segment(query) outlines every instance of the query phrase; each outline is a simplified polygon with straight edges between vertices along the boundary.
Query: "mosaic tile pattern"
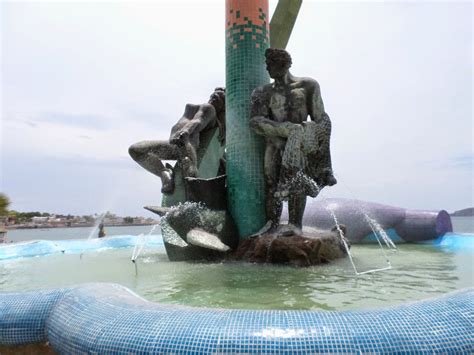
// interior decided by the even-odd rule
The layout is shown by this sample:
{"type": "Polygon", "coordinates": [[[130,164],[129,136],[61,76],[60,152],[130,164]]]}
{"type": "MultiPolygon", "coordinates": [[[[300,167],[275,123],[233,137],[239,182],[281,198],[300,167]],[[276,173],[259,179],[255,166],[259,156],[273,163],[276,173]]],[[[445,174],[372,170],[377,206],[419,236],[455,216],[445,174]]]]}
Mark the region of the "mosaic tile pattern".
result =
{"type": "Polygon", "coordinates": [[[320,353],[386,353],[421,354],[446,353],[469,354],[473,352],[473,303],[474,289],[465,289],[434,299],[377,310],[334,312],[304,311],[264,311],[211,309],[155,304],[144,300],[123,286],[111,284],[88,284],[67,289],[36,292],[0,294],[0,345],[17,345],[47,340],[58,353],[143,353],[178,353],[199,354],[222,353],[274,353],[297,354],[320,353]]]}
{"type": "Polygon", "coordinates": [[[0,346],[18,345],[39,342],[44,342],[46,339],[46,332],[45,327],[46,321],[52,309],[64,295],[68,289],[58,289],[54,290],[20,293],[8,293],[4,294],[0,293],[0,346]]]}
{"type": "Polygon", "coordinates": [[[250,111],[250,97],[253,90],[258,86],[269,83],[269,77],[265,67],[265,60],[264,53],[269,44],[268,0],[226,0],[226,123],[227,127],[226,138],[226,147],[229,207],[238,227],[241,239],[259,230],[266,223],[264,196],[263,152],[264,148],[263,140],[250,130],[248,122],[250,111]]]}

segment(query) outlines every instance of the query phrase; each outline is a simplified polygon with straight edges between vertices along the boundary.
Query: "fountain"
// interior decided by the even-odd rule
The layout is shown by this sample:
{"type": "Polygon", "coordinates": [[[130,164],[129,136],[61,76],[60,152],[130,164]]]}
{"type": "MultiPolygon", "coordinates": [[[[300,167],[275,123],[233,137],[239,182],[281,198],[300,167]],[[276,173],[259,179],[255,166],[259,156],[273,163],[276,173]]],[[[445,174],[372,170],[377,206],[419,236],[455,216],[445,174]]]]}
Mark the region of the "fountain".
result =
{"type": "MultiPolygon", "coordinates": [[[[323,106],[319,85],[312,79],[295,77],[288,72],[292,57],[284,50],[302,1],[280,0],[272,22],[268,23],[268,0],[226,0],[226,89],[216,87],[208,103],[197,105],[187,104],[183,115],[173,128],[169,141],[140,142],[130,147],[130,155],[143,167],[162,179],[163,206],[148,206],[147,209],[162,216],[160,223],[166,252],[170,261],[210,261],[235,260],[308,266],[324,264],[348,257],[356,275],[389,269],[390,265],[365,272],[358,270],[351,255],[350,244],[380,237],[389,249],[395,246],[392,240],[423,241],[434,239],[453,229],[449,217],[444,211],[438,213],[413,211],[352,200],[322,200],[305,208],[307,196],[316,197],[324,187],[335,185],[329,149],[331,124],[323,106]],[[281,217],[283,200],[288,200],[289,214],[281,217]],[[174,167],[161,161],[170,159],[178,160],[174,167]],[[270,85],[265,60],[270,76],[276,80],[270,85]],[[287,217],[288,224],[279,223],[287,217]]],[[[16,345],[48,341],[55,350],[64,353],[181,353],[214,353],[425,352],[470,352],[472,329],[468,316],[471,306],[472,290],[462,290],[439,298],[378,310],[333,312],[270,310],[211,309],[155,304],[145,300],[123,286],[97,283],[50,290],[0,295],[0,345],[16,345]]],[[[145,244],[136,242],[132,255],[134,265],[145,244]]]]}
{"type": "MultiPolygon", "coordinates": [[[[94,225],[87,238],[87,241],[90,241],[95,235],[99,238],[101,238],[105,236],[104,227],[103,221],[107,213],[108,212],[104,212],[94,221],[94,225]]],[[[82,259],[84,253],[80,253],[80,259],[82,259]]]]}

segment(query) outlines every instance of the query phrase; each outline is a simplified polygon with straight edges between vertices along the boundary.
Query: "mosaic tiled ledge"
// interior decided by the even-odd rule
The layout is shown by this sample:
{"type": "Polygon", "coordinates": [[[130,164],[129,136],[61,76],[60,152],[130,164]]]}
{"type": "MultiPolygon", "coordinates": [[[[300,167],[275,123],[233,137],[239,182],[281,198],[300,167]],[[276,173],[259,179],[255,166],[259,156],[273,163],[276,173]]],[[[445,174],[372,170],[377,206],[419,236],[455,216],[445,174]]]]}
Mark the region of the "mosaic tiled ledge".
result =
{"type": "Polygon", "coordinates": [[[380,309],[337,312],[331,311],[283,311],[279,310],[263,311],[197,308],[182,306],[157,304],[144,300],[125,287],[114,284],[93,283],[68,288],[45,291],[0,294],[0,347],[48,341],[54,350],[60,353],[192,353],[200,354],[221,353],[284,353],[288,354],[325,353],[473,353],[473,301],[474,289],[467,289],[451,293],[438,298],[380,309]]]}

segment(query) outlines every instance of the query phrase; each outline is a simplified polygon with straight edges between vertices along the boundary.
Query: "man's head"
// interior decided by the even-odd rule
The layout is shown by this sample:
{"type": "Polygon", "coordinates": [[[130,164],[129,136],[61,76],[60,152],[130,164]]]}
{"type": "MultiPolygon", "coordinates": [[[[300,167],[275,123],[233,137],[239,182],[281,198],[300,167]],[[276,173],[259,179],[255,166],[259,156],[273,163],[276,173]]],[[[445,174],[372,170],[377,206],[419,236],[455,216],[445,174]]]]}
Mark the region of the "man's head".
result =
{"type": "Polygon", "coordinates": [[[217,87],[211,95],[209,101],[209,103],[213,105],[216,109],[218,111],[225,109],[225,88],[221,87],[217,87]]]}
{"type": "Polygon", "coordinates": [[[265,52],[267,70],[271,78],[275,79],[283,77],[288,71],[292,64],[292,60],[290,54],[286,51],[282,49],[268,48],[265,52]]]}

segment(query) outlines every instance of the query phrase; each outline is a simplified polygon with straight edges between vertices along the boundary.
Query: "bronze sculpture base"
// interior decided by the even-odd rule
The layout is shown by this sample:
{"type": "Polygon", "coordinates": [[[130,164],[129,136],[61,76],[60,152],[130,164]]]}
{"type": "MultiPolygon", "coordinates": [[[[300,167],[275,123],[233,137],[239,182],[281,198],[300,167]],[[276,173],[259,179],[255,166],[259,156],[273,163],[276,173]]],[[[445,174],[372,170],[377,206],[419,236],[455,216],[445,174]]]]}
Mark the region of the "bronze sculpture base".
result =
{"type": "MultiPolygon", "coordinates": [[[[241,242],[237,249],[233,254],[233,259],[236,260],[257,263],[285,264],[300,267],[305,267],[322,264],[326,263],[338,258],[345,257],[347,252],[341,237],[337,229],[324,231],[313,229],[309,229],[302,232],[300,230],[289,228],[285,225],[281,225],[275,232],[268,233],[264,233],[241,242]]],[[[349,245],[348,241],[346,240],[347,245],[349,245]]]]}

